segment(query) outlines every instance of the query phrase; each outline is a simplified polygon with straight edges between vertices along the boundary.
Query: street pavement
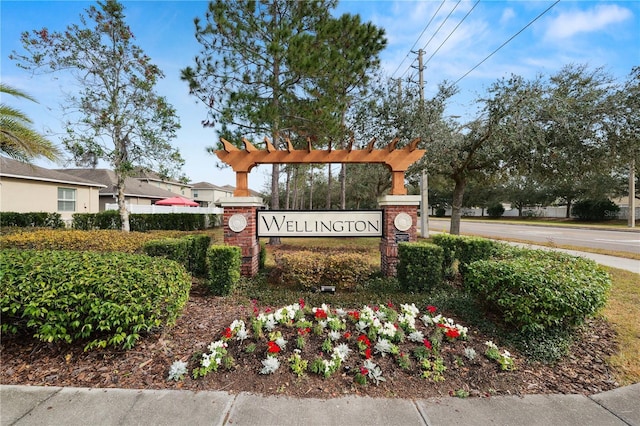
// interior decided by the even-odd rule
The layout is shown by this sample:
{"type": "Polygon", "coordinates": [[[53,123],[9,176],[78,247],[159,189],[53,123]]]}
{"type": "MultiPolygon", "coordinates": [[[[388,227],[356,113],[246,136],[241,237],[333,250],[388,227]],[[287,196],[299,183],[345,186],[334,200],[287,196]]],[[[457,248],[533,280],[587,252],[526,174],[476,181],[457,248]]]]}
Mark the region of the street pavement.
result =
{"type": "Polygon", "coordinates": [[[414,400],[394,399],[379,399],[352,396],[330,399],[297,399],[273,396],[262,396],[244,392],[236,394],[218,391],[142,390],[22,386],[0,385],[0,425],[211,425],[254,425],[258,426],[287,425],[323,426],[328,425],[385,425],[454,425],[571,426],[585,425],[602,426],[629,425],[640,426],[640,383],[590,396],[578,395],[547,395],[503,396],[484,398],[462,398],[449,397],[414,400]]]}

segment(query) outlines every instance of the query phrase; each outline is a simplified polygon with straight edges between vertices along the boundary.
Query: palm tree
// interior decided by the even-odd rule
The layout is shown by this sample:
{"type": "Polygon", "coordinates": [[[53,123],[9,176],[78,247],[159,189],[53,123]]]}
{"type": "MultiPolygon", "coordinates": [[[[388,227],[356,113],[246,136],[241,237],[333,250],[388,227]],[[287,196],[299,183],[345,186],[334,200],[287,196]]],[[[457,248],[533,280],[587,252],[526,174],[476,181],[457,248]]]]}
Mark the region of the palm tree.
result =
{"type": "MultiPolygon", "coordinates": [[[[57,147],[43,136],[37,132],[31,127],[33,123],[24,113],[4,103],[0,103],[0,153],[4,154],[14,159],[22,161],[29,162],[38,157],[42,157],[52,160],[58,160],[60,156],[60,152],[57,147]]],[[[13,87],[0,83],[0,93],[37,102],[35,99],[13,87]]]]}

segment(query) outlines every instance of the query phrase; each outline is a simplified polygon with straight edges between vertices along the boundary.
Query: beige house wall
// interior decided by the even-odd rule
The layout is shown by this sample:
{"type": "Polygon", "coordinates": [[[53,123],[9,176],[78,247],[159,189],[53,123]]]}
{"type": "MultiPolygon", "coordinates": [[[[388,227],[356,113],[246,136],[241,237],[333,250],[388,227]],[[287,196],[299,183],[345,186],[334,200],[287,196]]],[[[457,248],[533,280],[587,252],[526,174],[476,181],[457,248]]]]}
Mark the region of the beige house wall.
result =
{"type": "Polygon", "coordinates": [[[213,207],[217,201],[223,198],[233,197],[233,191],[223,191],[215,189],[209,188],[204,189],[192,189],[191,194],[192,198],[197,201],[207,203],[203,206],[208,207],[213,207]],[[194,195],[197,194],[197,197],[194,195]]]}
{"type": "Polygon", "coordinates": [[[40,212],[59,213],[64,221],[71,220],[74,213],[99,213],[99,188],[64,183],[60,183],[2,177],[0,181],[0,211],[25,213],[32,212],[40,212]],[[70,188],[76,190],[75,211],[58,211],[58,188],[70,188]]]}
{"type": "MultiPolygon", "coordinates": [[[[147,198],[137,197],[133,197],[125,196],[125,203],[128,205],[150,205],[152,204],[151,200],[147,198]]],[[[106,204],[116,204],[117,200],[111,196],[104,196],[100,197],[99,204],[100,211],[106,211],[106,204]]]]}

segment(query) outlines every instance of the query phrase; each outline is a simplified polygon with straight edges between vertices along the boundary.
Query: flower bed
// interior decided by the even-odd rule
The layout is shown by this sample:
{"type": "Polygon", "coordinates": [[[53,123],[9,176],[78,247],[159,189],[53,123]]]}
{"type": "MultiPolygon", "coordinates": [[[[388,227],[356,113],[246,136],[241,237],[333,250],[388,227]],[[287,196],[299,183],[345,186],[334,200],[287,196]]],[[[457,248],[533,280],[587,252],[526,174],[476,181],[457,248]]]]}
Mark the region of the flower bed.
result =
{"type": "MultiPolygon", "coordinates": [[[[386,380],[383,365],[388,366],[390,361],[406,374],[420,377],[431,382],[443,382],[446,378],[445,371],[459,369],[467,363],[477,363],[479,356],[477,348],[481,344],[483,356],[495,363],[498,370],[513,370],[516,364],[508,351],[502,351],[492,342],[474,342],[467,327],[437,313],[437,307],[429,306],[422,312],[413,304],[401,304],[397,310],[391,303],[385,306],[366,306],[355,310],[335,309],[325,304],[310,309],[301,301],[275,310],[267,309],[261,312],[254,303],[254,314],[251,318],[234,320],[198,357],[191,374],[196,379],[221,370],[233,370],[237,359],[251,353],[258,361],[255,365],[256,371],[266,376],[286,367],[294,377],[312,374],[327,378],[338,372],[344,375],[350,375],[355,383],[362,385],[370,383],[377,385],[386,380]]],[[[187,372],[187,364],[177,360],[170,368],[169,380],[181,380],[187,372]]]]}

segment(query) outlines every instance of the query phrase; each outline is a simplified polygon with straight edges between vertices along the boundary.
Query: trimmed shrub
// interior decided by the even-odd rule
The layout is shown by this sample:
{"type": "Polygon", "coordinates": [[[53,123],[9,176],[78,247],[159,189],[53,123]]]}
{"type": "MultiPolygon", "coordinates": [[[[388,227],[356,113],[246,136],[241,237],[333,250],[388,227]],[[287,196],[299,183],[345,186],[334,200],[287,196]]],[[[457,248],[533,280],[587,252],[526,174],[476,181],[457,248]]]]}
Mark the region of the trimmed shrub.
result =
{"type": "Polygon", "coordinates": [[[464,285],[488,311],[499,315],[502,322],[523,332],[537,333],[560,328],[571,328],[583,323],[586,317],[591,316],[604,306],[611,281],[607,272],[591,260],[556,252],[547,252],[540,250],[511,251],[511,258],[496,260],[483,260],[471,263],[464,278],[464,285]]]}
{"type": "Polygon", "coordinates": [[[335,286],[337,290],[353,290],[358,286],[364,284],[372,273],[372,268],[366,255],[354,252],[315,252],[302,250],[304,251],[281,252],[275,256],[276,266],[273,274],[285,285],[302,289],[316,291],[321,285],[330,285],[335,286]]]}
{"type": "Polygon", "coordinates": [[[163,237],[172,237],[180,234],[176,232],[164,231],[149,233],[132,232],[126,233],[113,230],[96,230],[86,231],[66,229],[59,230],[38,230],[21,232],[9,235],[0,235],[0,243],[3,248],[37,249],[93,251],[108,252],[143,253],[142,247],[145,242],[151,240],[156,240],[163,237]]]}
{"type": "Polygon", "coordinates": [[[234,289],[240,277],[241,259],[241,251],[240,247],[232,246],[214,245],[209,247],[207,251],[208,275],[208,285],[209,289],[214,295],[225,296],[230,294],[234,289]]]}
{"type": "MultiPolygon", "coordinates": [[[[203,214],[179,213],[170,213],[166,214],[129,214],[130,231],[143,232],[153,230],[172,230],[189,231],[202,230],[206,228],[206,223],[209,219],[203,214]]],[[[82,230],[105,229],[121,229],[121,222],[118,210],[109,210],[97,213],[77,213],[73,215],[73,219],[72,228],[82,230]]]]}
{"type": "Polygon", "coordinates": [[[571,215],[585,221],[601,221],[605,220],[616,219],[620,208],[614,203],[608,199],[588,199],[584,200],[581,200],[574,203],[571,210],[571,215]]]}
{"type": "Polygon", "coordinates": [[[188,266],[189,271],[194,275],[199,277],[203,277],[207,275],[208,268],[207,267],[207,250],[211,243],[211,237],[207,235],[191,235],[184,238],[189,242],[188,259],[189,257],[188,266]]]}
{"type": "Polygon", "coordinates": [[[0,305],[2,309],[2,331],[11,333],[30,332],[43,342],[69,341],[86,340],[85,350],[110,346],[128,349],[134,346],[141,334],[160,326],[173,324],[187,301],[191,283],[191,277],[180,264],[170,260],[130,254],[42,250],[0,250],[0,305]]]}
{"type": "Polygon", "coordinates": [[[428,243],[400,243],[398,246],[398,255],[399,261],[397,271],[397,275],[400,286],[404,291],[413,292],[422,292],[432,290],[442,285],[444,276],[443,272],[444,252],[443,248],[437,245],[428,243]]]}
{"type": "Polygon", "coordinates": [[[176,261],[189,270],[189,258],[190,242],[185,238],[165,238],[163,239],[147,241],[143,246],[144,253],[150,256],[157,257],[164,257],[176,261]]]}
{"type": "Polygon", "coordinates": [[[59,213],[33,212],[27,213],[7,212],[3,212],[0,215],[0,226],[5,227],[11,226],[12,227],[43,227],[56,229],[66,227],[59,213]]]}
{"type": "Polygon", "coordinates": [[[464,274],[467,266],[472,262],[484,259],[488,259],[499,251],[504,244],[499,242],[483,238],[445,234],[444,233],[430,236],[433,243],[443,248],[444,252],[444,267],[445,275],[449,277],[455,275],[457,269],[464,274]]]}
{"type": "Polygon", "coordinates": [[[505,211],[504,206],[500,203],[494,203],[490,205],[489,205],[487,209],[487,213],[489,217],[495,218],[499,218],[503,215],[505,211]]]}
{"type": "Polygon", "coordinates": [[[265,268],[267,255],[266,244],[263,242],[260,243],[259,262],[259,269],[262,270],[265,268]]]}

